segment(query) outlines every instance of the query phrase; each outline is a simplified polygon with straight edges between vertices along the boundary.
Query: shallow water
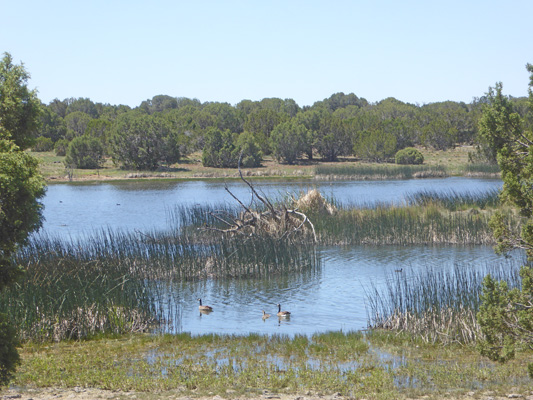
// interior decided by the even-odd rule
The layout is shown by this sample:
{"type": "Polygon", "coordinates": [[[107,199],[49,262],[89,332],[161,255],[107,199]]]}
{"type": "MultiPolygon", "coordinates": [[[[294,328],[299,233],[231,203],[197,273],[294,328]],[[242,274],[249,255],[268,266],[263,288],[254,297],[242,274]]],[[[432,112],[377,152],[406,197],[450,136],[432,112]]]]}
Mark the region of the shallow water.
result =
{"type": "MultiPolygon", "coordinates": [[[[451,269],[457,264],[464,268],[483,268],[488,265],[503,262],[512,267],[519,266],[523,260],[519,257],[508,259],[495,255],[491,247],[483,246],[422,246],[394,247],[355,246],[346,248],[334,247],[320,249],[323,262],[319,268],[299,274],[263,279],[212,280],[181,283],[166,288],[164,297],[157,299],[159,316],[169,322],[166,331],[173,332],[247,334],[252,332],[270,334],[309,334],[334,330],[358,330],[366,328],[368,321],[367,293],[372,287],[383,288],[400,267],[408,277],[421,269],[451,269]],[[199,312],[197,298],[202,298],[204,303],[213,307],[214,311],[208,315],[199,312]],[[277,319],[277,303],[292,313],[290,319],[277,319]],[[262,320],[262,309],[272,316],[262,320]]],[[[148,230],[168,228],[169,212],[177,205],[235,203],[226,191],[224,182],[191,181],[187,182],[144,181],[84,185],[58,184],[49,186],[44,201],[44,233],[77,239],[98,229],[148,230]]],[[[476,193],[502,187],[500,180],[454,178],[440,179],[389,181],[344,181],[324,182],[304,181],[296,182],[268,181],[257,183],[256,188],[271,197],[300,192],[316,187],[326,196],[343,203],[373,205],[380,203],[402,203],[406,195],[422,190],[448,191],[476,193]]],[[[244,202],[250,199],[249,189],[240,180],[226,183],[232,192],[244,202]]]]}
{"type": "Polygon", "coordinates": [[[494,254],[492,248],[486,246],[466,247],[429,247],[425,246],[407,247],[386,246],[380,247],[322,248],[323,265],[315,271],[268,279],[212,280],[177,284],[170,289],[177,303],[172,303],[179,311],[167,331],[173,332],[243,334],[253,333],[268,334],[286,334],[290,336],[297,334],[311,335],[315,333],[336,330],[348,331],[366,329],[368,321],[367,294],[374,288],[385,288],[386,282],[397,274],[396,269],[402,268],[407,278],[423,269],[445,270],[452,269],[457,265],[466,268],[482,268],[500,263],[512,268],[522,265],[523,258],[517,255],[507,259],[494,254]],[[208,314],[199,313],[197,300],[200,296],[204,304],[212,306],[214,311],[208,314]],[[291,312],[291,319],[279,319],[276,315],[278,302],[283,309],[291,312]],[[272,315],[267,320],[262,319],[262,309],[272,315]]]}

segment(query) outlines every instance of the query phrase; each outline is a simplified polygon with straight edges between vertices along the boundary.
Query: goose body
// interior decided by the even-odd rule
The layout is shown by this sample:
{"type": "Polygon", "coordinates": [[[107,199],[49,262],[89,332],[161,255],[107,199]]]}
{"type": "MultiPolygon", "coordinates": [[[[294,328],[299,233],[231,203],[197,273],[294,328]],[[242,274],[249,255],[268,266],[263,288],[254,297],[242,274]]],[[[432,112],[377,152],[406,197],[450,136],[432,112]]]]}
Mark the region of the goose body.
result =
{"type": "Polygon", "coordinates": [[[270,317],[270,314],[265,313],[264,309],[263,312],[263,317],[262,315],[263,320],[266,319],[270,317]]]}
{"type": "Polygon", "coordinates": [[[280,317],[290,317],[291,313],[288,311],[281,311],[281,306],[282,305],[278,304],[278,311],[277,316],[280,317]]]}
{"type": "Polygon", "coordinates": [[[403,271],[403,267],[399,269],[394,270],[396,271],[394,272],[402,272],[403,271]]]}
{"type": "Polygon", "coordinates": [[[201,298],[196,299],[199,301],[199,310],[202,311],[211,311],[214,309],[210,306],[206,305],[202,305],[202,301],[201,298]]]}

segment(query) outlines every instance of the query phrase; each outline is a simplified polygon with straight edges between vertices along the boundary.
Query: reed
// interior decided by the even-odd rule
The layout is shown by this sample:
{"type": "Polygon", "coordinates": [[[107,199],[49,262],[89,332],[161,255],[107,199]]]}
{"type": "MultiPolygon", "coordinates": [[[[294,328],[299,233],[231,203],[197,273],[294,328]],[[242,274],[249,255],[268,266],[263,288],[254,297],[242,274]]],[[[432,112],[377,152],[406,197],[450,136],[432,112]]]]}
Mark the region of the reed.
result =
{"type": "Polygon", "coordinates": [[[386,165],[356,164],[350,164],[348,165],[318,165],[315,169],[315,175],[316,179],[340,179],[373,180],[402,179],[442,177],[447,176],[447,171],[443,166],[413,165],[398,165],[394,164],[386,165]]]}
{"type": "Polygon", "coordinates": [[[26,271],[26,279],[0,294],[0,312],[5,312],[19,328],[20,337],[25,340],[47,341],[89,337],[104,333],[138,332],[156,328],[181,317],[179,308],[169,309],[168,305],[180,302],[169,302],[170,285],[177,281],[211,278],[260,277],[298,272],[321,266],[314,244],[308,243],[293,244],[268,238],[210,238],[202,235],[193,236],[174,231],[145,234],[103,230],[76,241],[72,241],[44,236],[37,236],[15,256],[13,262],[24,267],[26,271]]]}
{"type": "Polygon", "coordinates": [[[475,164],[469,163],[464,166],[464,175],[473,177],[478,176],[484,176],[495,177],[500,175],[501,171],[499,165],[495,164],[481,164],[477,163],[475,164]]]}
{"type": "Polygon", "coordinates": [[[430,343],[450,343],[473,344],[482,333],[475,317],[480,305],[480,298],[483,278],[489,273],[498,280],[505,280],[513,287],[519,285],[519,269],[511,264],[503,262],[498,265],[487,265],[474,269],[467,265],[457,264],[450,270],[438,270],[430,268],[391,275],[385,289],[373,287],[368,291],[369,311],[369,326],[375,329],[385,329],[400,332],[407,332],[430,343]]]}
{"type": "MultiPolygon", "coordinates": [[[[380,245],[452,244],[456,245],[477,244],[494,244],[492,232],[488,225],[492,212],[480,212],[475,209],[464,211],[451,212],[438,205],[428,204],[429,205],[403,207],[388,205],[379,205],[374,208],[340,208],[335,215],[317,214],[310,215],[317,231],[320,243],[328,245],[359,245],[363,244],[380,245]]],[[[511,211],[507,211],[505,215],[511,229],[518,230],[519,224],[511,211]]]]}
{"type": "Polygon", "coordinates": [[[474,208],[477,209],[483,209],[492,208],[500,206],[499,189],[492,189],[492,190],[473,192],[465,192],[459,193],[453,190],[441,191],[425,190],[406,195],[406,201],[407,205],[422,206],[433,204],[441,206],[451,211],[465,210],[474,208]]]}

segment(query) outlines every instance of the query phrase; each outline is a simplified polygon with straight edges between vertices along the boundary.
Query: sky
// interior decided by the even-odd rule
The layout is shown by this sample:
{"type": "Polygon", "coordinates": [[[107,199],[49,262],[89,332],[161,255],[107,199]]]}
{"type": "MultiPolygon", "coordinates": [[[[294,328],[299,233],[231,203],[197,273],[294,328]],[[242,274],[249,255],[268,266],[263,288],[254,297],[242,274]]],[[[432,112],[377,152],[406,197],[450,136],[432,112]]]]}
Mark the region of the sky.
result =
{"type": "Polygon", "coordinates": [[[46,104],[56,98],[87,98],[104,104],[136,106],[158,94],[234,104],[246,99],[255,101],[272,97],[293,99],[301,106],[310,105],[339,92],[354,93],[372,103],[390,97],[413,104],[424,104],[448,100],[469,102],[483,95],[497,82],[502,82],[504,94],[518,97],[527,95],[529,79],[525,64],[533,62],[533,0],[426,0],[422,1],[338,0],[321,1],[309,0],[220,0],[184,1],[96,0],[84,1],[0,0],[0,53],[9,52],[17,64],[22,62],[31,76],[28,87],[37,89],[39,98],[46,104]]]}

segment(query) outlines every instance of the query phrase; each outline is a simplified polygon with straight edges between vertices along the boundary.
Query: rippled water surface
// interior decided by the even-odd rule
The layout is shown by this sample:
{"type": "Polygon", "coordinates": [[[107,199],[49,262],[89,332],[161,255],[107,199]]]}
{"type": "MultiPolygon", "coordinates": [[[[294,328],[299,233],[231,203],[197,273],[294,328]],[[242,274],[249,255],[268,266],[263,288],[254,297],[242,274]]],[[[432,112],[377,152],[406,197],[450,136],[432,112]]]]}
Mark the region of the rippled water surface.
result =
{"type": "MultiPolygon", "coordinates": [[[[367,294],[373,287],[384,288],[387,281],[397,274],[396,269],[402,268],[407,278],[421,269],[452,269],[456,264],[464,268],[482,268],[490,264],[501,263],[517,266],[523,261],[517,258],[506,259],[495,255],[491,247],[438,246],[382,247],[357,246],[346,248],[321,248],[323,262],[320,268],[305,273],[267,279],[212,280],[176,284],[168,289],[163,304],[162,315],[170,321],[169,331],[173,332],[246,334],[251,332],[289,334],[309,334],[331,330],[356,330],[366,328],[368,319],[367,294]],[[276,316],[278,302],[292,314],[290,319],[279,320],[276,316]],[[215,309],[211,314],[201,314],[198,309],[198,297],[215,309]],[[262,309],[273,316],[262,320],[262,309]]],[[[222,182],[178,182],[148,181],[81,185],[63,184],[50,185],[43,203],[45,207],[44,232],[65,237],[80,238],[85,233],[104,228],[131,230],[163,229],[168,227],[168,213],[177,205],[233,203],[222,182]]],[[[345,203],[371,205],[381,202],[403,203],[405,195],[423,190],[466,192],[480,192],[502,187],[500,180],[448,178],[404,181],[290,182],[268,181],[257,183],[257,188],[269,196],[279,196],[318,187],[324,195],[345,203]]],[[[249,189],[240,181],[231,181],[226,184],[243,202],[250,199],[249,189]]]]}
{"type": "MultiPolygon", "coordinates": [[[[250,189],[241,181],[234,180],[229,182],[213,181],[148,181],[84,184],[54,184],[49,186],[44,200],[46,221],[44,227],[47,233],[77,237],[83,232],[109,227],[140,230],[161,229],[168,227],[168,213],[177,205],[236,203],[225,190],[226,184],[235,195],[245,202],[251,198],[250,189]]],[[[403,203],[405,195],[423,190],[466,192],[474,193],[502,187],[502,181],[496,180],[453,177],[442,179],[398,180],[384,181],[334,181],[330,182],[300,181],[262,181],[255,183],[257,189],[272,197],[318,188],[324,196],[335,199],[344,204],[372,205],[378,203],[403,203]]]]}

